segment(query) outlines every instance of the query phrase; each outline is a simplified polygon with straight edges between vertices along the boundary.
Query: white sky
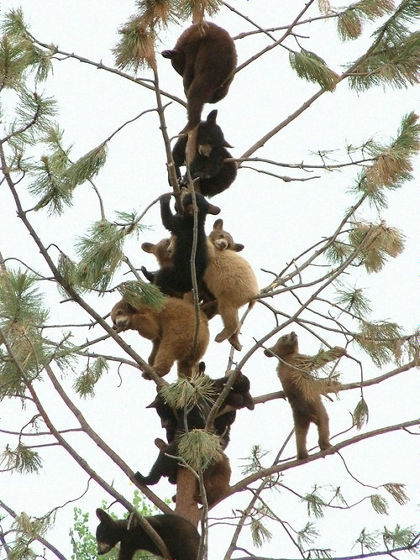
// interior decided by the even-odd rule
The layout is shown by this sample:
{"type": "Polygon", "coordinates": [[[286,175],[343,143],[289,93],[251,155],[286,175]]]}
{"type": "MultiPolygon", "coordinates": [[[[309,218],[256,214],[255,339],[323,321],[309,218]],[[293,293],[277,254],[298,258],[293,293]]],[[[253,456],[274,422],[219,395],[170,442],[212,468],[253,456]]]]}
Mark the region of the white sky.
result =
{"type": "MultiPolygon", "coordinates": [[[[280,271],[291,259],[316,241],[331,234],[354,199],[348,192],[357,173],[352,167],[340,173],[318,173],[322,178],[306,182],[286,182],[243,168],[231,188],[212,200],[221,207],[226,229],[245,247],[243,256],[252,264],[262,288],[272,279],[260,269],[280,271]]],[[[413,91],[371,90],[358,96],[341,83],[334,93],[325,93],[314,105],[254,155],[275,161],[321,163],[312,153],[320,149],[340,149],[333,157],[343,162],[345,144],[359,145],[372,136],[385,142],[395,136],[402,117],[419,104],[413,91]]],[[[76,159],[100,143],[119,125],[156,104],[152,93],[131,82],[72,60],[55,65],[53,77],[41,89],[56,97],[66,145],[73,145],[72,159],[76,159]]],[[[322,536],[318,546],[332,547],[335,555],[347,554],[361,530],[417,524],[418,514],[418,438],[393,433],[348,448],[342,452],[352,473],[367,484],[406,483],[411,502],[405,507],[396,506],[390,497],[390,518],[374,515],[368,504],[346,511],[331,510],[316,524],[322,536]]],[[[217,105],[219,121],[236,157],[297,108],[319,88],[297,78],[289,66],[287,51],[278,47],[236,75],[227,97],[217,105]]],[[[120,369],[122,384],[113,366],[107,377],[98,383],[96,398],[79,403],[89,422],[134,470],[148,471],[157,453],[152,440],[163,435],[154,411],[143,409],[154,397],[155,387],[126,366],[120,369]]],[[[113,66],[112,48],[117,42],[117,29],[135,11],[134,2],[48,0],[15,2],[8,0],[1,3],[2,14],[21,5],[33,34],[43,42],[58,44],[59,48],[113,66]]],[[[126,128],[110,142],[107,164],[95,180],[104,200],[107,217],[112,220],[114,210],[142,210],[162,192],[168,191],[164,150],[156,114],[150,113],[126,128]]],[[[364,288],[372,301],[374,319],[393,319],[411,333],[418,321],[418,217],[419,199],[416,180],[389,195],[389,208],[381,214],[388,224],[402,230],[406,236],[406,250],[379,274],[367,276],[362,270],[353,271],[346,283],[364,288]]],[[[44,449],[45,469],[36,477],[0,474],[0,498],[16,510],[37,516],[85,491],[86,477],[64,452],[55,448],[44,449]]],[[[290,408],[285,402],[274,401],[239,413],[227,451],[233,468],[232,484],[241,478],[239,467],[255,442],[270,452],[266,464],[274,457],[292,427],[290,408]]],[[[418,412],[418,373],[412,370],[364,392],[371,412],[368,430],[414,418],[418,412]]],[[[74,257],[74,242],[100,214],[94,192],[83,184],[75,193],[73,207],[60,217],[50,218],[45,212],[30,216],[47,245],[53,241],[74,257]]],[[[281,482],[300,493],[310,492],[314,484],[340,486],[351,504],[369,492],[347,477],[339,457],[333,456],[286,472],[281,482]]],[[[368,32],[360,42],[339,44],[333,23],[316,22],[302,28],[302,44],[322,57],[339,73],[344,63],[357,58],[370,42],[368,32]]],[[[31,238],[18,221],[10,196],[4,185],[0,189],[0,250],[4,257],[15,256],[46,272],[31,238]]],[[[290,24],[303,2],[267,0],[231,0],[231,5],[262,27],[290,24]]],[[[267,361],[259,350],[247,363],[243,371],[250,379],[254,396],[280,390],[273,360],[267,361]]],[[[129,498],[134,488],[97,450],[75,435],[71,440],[91,464],[129,498]]],[[[307,521],[305,505],[284,490],[263,495],[280,517],[300,530],[307,521]]],[[[257,304],[242,329],[243,354],[275,325],[273,315],[257,304]]],[[[358,402],[359,391],[348,391],[327,406],[332,435],[350,426],[350,413],[358,402]]],[[[220,326],[219,317],[210,323],[211,341],[205,359],[209,376],[223,376],[229,355],[228,343],[219,345],[212,341],[220,326]]],[[[62,303],[55,289],[45,283],[46,294],[53,307],[50,324],[88,320],[70,303],[62,303]]],[[[294,558],[300,556],[279,526],[271,524],[273,539],[259,554],[279,558],[294,558]]],[[[70,558],[71,547],[68,535],[73,506],[60,511],[50,541],[70,558]]],[[[76,426],[46,382],[41,390],[50,413],[62,429],[76,426]]],[[[167,60],[158,57],[161,88],[183,98],[182,82],[167,60]]],[[[233,529],[219,526],[211,531],[209,560],[221,560],[233,529]]],[[[252,28],[249,24],[225,8],[214,20],[234,35],[252,28]]],[[[19,427],[30,413],[4,403],[0,415],[0,427],[19,427]]],[[[236,42],[240,64],[269,42],[254,35],[236,42]]],[[[92,513],[91,528],[97,526],[94,511],[107,496],[92,483],[80,506],[92,513]]],[[[154,228],[139,240],[156,242],[165,235],[156,205],[145,217],[144,223],[154,228]]],[[[170,137],[184,126],[185,110],[173,102],[165,112],[170,137]]],[[[134,265],[155,269],[153,257],[140,251],[138,242],[128,241],[126,251],[134,265]]],[[[216,507],[211,514],[220,518],[247,504],[251,494],[244,493],[216,507]]],[[[303,329],[293,326],[300,336],[302,353],[316,353],[320,343],[303,329]]],[[[123,336],[141,356],[147,357],[151,345],[132,331],[123,336]]],[[[118,296],[108,294],[102,298],[92,295],[87,298],[103,315],[109,311],[118,296]]],[[[172,25],[160,38],[159,51],[173,46],[183,27],[172,25]]],[[[270,303],[286,313],[295,312],[297,302],[287,294],[270,303]]],[[[358,381],[359,371],[349,362],[343,369],[343,382],[358,381]]],[[[364,361],[366,378],[374,377],[379,371],[355,348],[352,353],[364,361]]],[[[307,177],[303,171],[273,167],[268,171],[294,177],[307,177]]],[[[172,496],[173,488],[165,482],[154,488],[160,497],[172,496]]],[[[109,341],[99,347],[105,353],[123,354],[109,341]]],[[[256,554],[246,530],[240,543],[256,554]]],[[[342,344],[342,338],[324,333],[330,345],[342,344]]],[[[70,389],[77,370],[61,380],[70,389]]],[[[294,440],[287,446],[286,457],[295,455],[294,440]]],[[[10,441],[10,437],[0,434],[0,449],[10,441]]],[[[316,431],[311,427],[309,443],[316,444],[316,431]]],[[[365,209],[360,215],[368,219],[376,216],[365,209]]],[[[87,336],[100,336],[100,328],[87,336]]],[[[214,106],[205,106],[204,117],[214,106]]],[[[165,379],[175,381],[174,371],[165,379]]],[[[291,38],[286,45],[297,48],[291,38]]],[[[206,221],[209,232],[214,221],[206,221]]]]}

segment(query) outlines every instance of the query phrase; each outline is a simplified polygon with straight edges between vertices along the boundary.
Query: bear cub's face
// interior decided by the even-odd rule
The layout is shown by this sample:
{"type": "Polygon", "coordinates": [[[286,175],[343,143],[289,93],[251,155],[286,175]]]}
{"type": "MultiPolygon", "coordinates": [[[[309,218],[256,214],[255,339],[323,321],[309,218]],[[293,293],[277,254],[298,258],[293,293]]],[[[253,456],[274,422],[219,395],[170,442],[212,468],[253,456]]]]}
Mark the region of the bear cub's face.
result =
{"type": "Polygon", "coordinates": [[[294,353],[298,353],[298,338],[296,332],[292,332],[279,338],[276,344],[272,347],[265,350],[264,353],[267,357],[273,357],[273,353],[278,356],[281,357],[294,353]]]}
{"type": "Polygon", "coordinates": [[[204,156],[209,157],[213,148],[232,147],[225,139],[222,129],[216,124],[217,110],[213,110],[208,115],[206,121],[201,121],[198,129],[197,138],[197,150],[199,154],[204,156]]]}
{"type": "Polygon", "coordinates": [[[116,522],[103,510],[98,508],[96,514],[100,522],[96,530],[96,536],[98,551],[98,555],[107,554],[121,539],[119,528],[116,522]]]}
{"type": "Polygon", "coordinates": [[[113,323],[113,329],[119,332],[129,329],[131,324],[131,317],[136,311],[133,307],[126,302],[121,301],[114,305],[111,311],[111,319],[113,323]]]}
{"type": "Polygon", "coordinates": [[[245,245],[235,243],[230,233],[223,229],[223,219],[217,219],[214,223],[212,232],[208,235],[209,239],[216,249],[221,250],[229,249],[236,252],[242,251],[245,245]]]}

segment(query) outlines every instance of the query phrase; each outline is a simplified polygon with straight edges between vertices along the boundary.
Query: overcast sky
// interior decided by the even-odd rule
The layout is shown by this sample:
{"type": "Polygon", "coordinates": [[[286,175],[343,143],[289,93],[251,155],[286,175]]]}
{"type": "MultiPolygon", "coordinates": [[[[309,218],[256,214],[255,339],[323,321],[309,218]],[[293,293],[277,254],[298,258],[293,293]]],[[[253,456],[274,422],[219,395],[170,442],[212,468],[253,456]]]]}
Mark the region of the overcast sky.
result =
{"type": "MultiPolygon", "coordinates": [[[[273,278],[262,269],[277,272],[306,248],[334,231],[345,211],[356,200],[349,190],[356,178],[356,169],[350,168],[338,173],[313,172],[319,179],[287,182],[247,169],[241,169],[232,187],[211,201],[221,207],[225,227],[245,249],[242,254],[252,264],[262,288],[273,278]]],[[[384,142],[395,136],[403,116],[419,105],[414,92],[376,88],[359,95],[341,83],[335,93],[325,93],[316,103],[254,155],[279,162],[320,164],[317,150],[337,150],[331,157],[339,162],[346,161],[345,145],[359,145],[372,137],[384,142]]],[[[40,89],[57,98],[65,145],[73,145],[73,160],[95,147],[124,122],[155,105],[153,93],[129,81],[72,59],[54,65],[54,75],[40,89]]],[[[219,122],[236,158],[319,89],[296,77],[289,64],[287,50],[275,48],[236,75],[227,97],[217,105],[219,122]]],[[[367,484],[405,482],[412,500],[404,509],[390,501],[391,518],[376,516],[366,503],[353,510],[329,513],[316,524],[322,536],[319,546],[333,546],[335,556],[347,553],[365,524],[371,529],[416,524],[419,500],[414,437],[392,434],[356,445],[343,453],[353,474],[367,484]]],[[[88,420],[133,469],[147,473],[157,453],[152,439],[163,436],[155,412],[143,408],[154,398],[155,385],[142,379],[131,368],[112,369],[98,384],[95,399],[79,403],[88,420]]],[[[134,1],[62,0],[22,1],[2,0],[1,14],[21,5],[34,36],[43,42],[57,44],[61,50],[113,66],[112,48],[118,40],[117,30],[135,10],[134,1]]],[[[161,193],[168,191],[164,149],[156,113],[148,113],[118,134],[110,143],[107,163],[95,180],[103,197],[107,218],[113,220],[115,211],[142,210],[161,193]]],[[[345,282],[364,288],[371,299],[374,319],[393,319],[411,333],[418,323],[418,208],[418,180],[388,195],[389,207],[380,215],[388,224],[404,231],[407,249],[378,275],[366,275],[360,268],[345,282]]],[[[61,450],[45,448],[45,469],[35,477],[0,474],[0,498],[17,510],[36,516],[83,493],[87,479],[61,450]]],[[[227,452],[233,468],[232,484],[241,479],[240,466],[256,442],[270,452],[264,463],[269,465],[292,427],[290,408],[284,401],[273,401],[239,413],[227,452]]],[[[368,430],[415,418],[418,408],[419,376],[414,369],[365,392],[370,411],[368,430]]],[[[74,242],[101,215],[94,192],[84,184],[75,191],[74,204],[63,216],[51,218],[44,211],[31,216],[46,245],[55,241],[69,256],[74,256],[74,242]]],[[[301,494],[311,491],[315,483],[339,486],[352,504],[368,492],[348,477],[339,457],[334,456],[290,470],[281,481],[301,494]]],[[[334,22],[315,22],[301,28],[301,44],[324,58],[332,69],[342,72],[344,63],[356,59],[370,43],[369,32],[354,43],[339,44],[334,22]]],[[[9,193],[3,184],[0,190],[0,252],[7,258],[14,256],[46,272],[34,245],[18,219],[9,193]]],[[[232,0],[231,5],[262,27],[290,24],[303,2],[268,0],[232,0]]],[[[281,389],[275,371],[276,363],[257,351],[242,370],[250,378],[253,396],[281,389]]],[[[281,518],[300,530],[307,521],[305,505],[284,490],[268,492],[263,496],[281,518]]],[[[257,303],[242,329],[243,354],[275,325],[273,314],[257,303]]],[[[359,400],[359,391],[349,391],[327,404],[332,434],[338,434],[351,425],[350,414],[359,400]]],[[[211,341],[205,357],[208,374],[215,378],[225,374],[230,345],[212,342],[221,325],[218,317],[210,323],[211,341]]],[[[55,288],[45,282],[46,298],[53,308],[49,324],[62,324],[88,320],[70,303],[63,303],[55,288]]],[[[129,498],[134,489],[109,461],[104,462],[93,447],[82,448],[88,461],[129,498]]],[[[68,533],[72,514],[70,506],[59,512],[51,541],[70,558],[71,549],[68,533]]],[[[297,557],[297,551],[277,525],[269,526],[276,532],[262,554],[273,557],[297,557]]],[[[166,59],[157,56],[161,88],[183,98],[182,81],[166,59]]],[[[46,382],[42,389],[51,415],[62,429],[76,426],[46,382]]],[[[209,560],[220,560],[231,538],[231,528],[217,526],[211,533],[209,560]]],[[[234,36],[253,27],[226,7],[214,19],[234,36]]],[[[268,39],[256,35],[236,41],[240,64],[269,43],[268,39]]],[[[139,240],[156,242],[167,234],[161,224],[156,204],[143,219],[150,228],[139,240]]],[[[169,135],[174,137],[185,124],[185,109],[174,102],[165,111],[169,135]]],[[[19,427],[28,413],[5,402],[0,417],[1,426],[19,427]]],[[[250,501],[250,493],[242,493],[212,510],[213,517],[227,516],[250,501]]],[[[156,267],[153,257],[141,252],[137,240],[126,242],[126,252],[136,266],[156,267]]],[[[80,506],[91,513],[108,496],[92,483],[80,506]]],[[[171,25],[159,38],[158,51],[172,47],[184,26],[171,25]]],[[[315,353],[320,342],[303,329],[293,326],[300,337],[302,353],[315,353]]],[[[113,293],[100,298],[90,294],[88,301],[105,316],[118,297],[113,293]]],[[[150,344],[131,331],[123,336],[145,359],[150,351],[150,344]]],[[[283,312],[294,313],[297,302],[288,294],[271,303],[283,312]]],[[[281,175],[307,179],[308,172],[282,167],[259,167],[281,175]]],[[[360,373],[347,361],[342,368],[344,382],[357,381],[360,373]]],[[[366,379],[378,375],[378,370],[355,348],[354,355],[364,360],[366,379]]],[[[165,481],[155,488],[160,497],[172,496],[173,488],[165,481]]],[[[105,353],[123,354],[110,342],[97,347],[105,353]]],[[[323,333],[331,345],[343,344],[342,337],[323,333]]],[[[241,544],[257,553],[245,531],[241,544]]],[[[366,219],[376,219],[375,213],[367,208],[359,214],[366,219]]],[[[286,449],[286,458],[296,454],[293,439],[286,449]]],[[[61,380],[70,389],[76,371],[61,380]]],[[[309,444],[316,445],[316,430],[311,427],[309,444]]],[[[122,269],[113,285],[127,278],[122,269]]],[[[10,441],[0,433],[0,449],[10,441]]],[[[286,45],[296,50],[296,43],[290,38],[286,45]]],[[[207,221],[207,232],[214,221],[212,216],[207,221]]],[[[214,106],[204,107],[204,118],[214,106]]],[[[74,444],[80,446],[80,436],[74,437],[74,444]]],[[[165,379],[175,381],[174,371],[165,379]]],[[[308,15],[317,16],[315,6],[308,15]]]]}

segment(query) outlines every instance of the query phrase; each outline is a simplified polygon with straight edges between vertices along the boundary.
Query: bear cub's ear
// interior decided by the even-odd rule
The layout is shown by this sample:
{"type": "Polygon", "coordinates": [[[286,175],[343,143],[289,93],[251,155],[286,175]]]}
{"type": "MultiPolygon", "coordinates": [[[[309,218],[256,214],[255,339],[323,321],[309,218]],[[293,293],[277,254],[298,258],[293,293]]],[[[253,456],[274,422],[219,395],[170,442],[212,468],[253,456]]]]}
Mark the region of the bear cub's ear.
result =
{"type": "Polygon", "coordinates": [[[109,514],[102,509],[98,508],[96,510],[96,514],[99,520],[106,523],[108,522],[109,524],[110,520],[112,523],[113,521],[109,514]]]}

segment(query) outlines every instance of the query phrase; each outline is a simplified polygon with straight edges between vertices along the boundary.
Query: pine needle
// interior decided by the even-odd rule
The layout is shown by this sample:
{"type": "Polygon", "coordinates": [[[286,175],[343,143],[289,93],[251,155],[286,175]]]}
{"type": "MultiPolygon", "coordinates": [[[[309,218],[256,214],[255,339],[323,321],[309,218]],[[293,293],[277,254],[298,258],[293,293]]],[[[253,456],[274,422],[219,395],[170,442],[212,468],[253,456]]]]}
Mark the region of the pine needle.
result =
{"type": "Polygon", "coordinates": [[[131,281],[120,284],[117,288],[123,299],[135,308],[139,308],[143,304],[158,310],[162,308],[166,300],[166,296],[164,296],[157,286],[145,282],[141,281],[131,281]]]}
{"type": "Polygon", "coordinates": [[[339,79],[338,75],[328,67],[323,59],[314,53],[303,49],[299,52],[289,52],[289,60],[292,67],[295,70],[299,77],[306,79],[308,81],[317,83],[326,90],[330,91],[334,90],[339,79]]]}
{"type": "Polygon", "coordinates": [[[106,162],[107,150],[107,143],[102,143],[83,156],[68,168],[65,175],[73,186],[79,185],[93,178],[100,170],[106,162]]]}
{"type": "Polygon", "coordinates": [[[156,68],[155,49],[155,34],[154,30],[146,26],[141,16],[133,16],[124,26],[119,29],[119,34],[121,35],[121,39],[113,50],[117,67],[124,69],[131,69],[135,72],[142,68],[148,67],[152,68],[156,68]]]}
{"type": "Polygon", "coordinates": [[[178,453],[183,460],[196,471],[201,469],[205,470],[210,464],[221,459],[222,453],[219,435],[211,434],[201,429],[194,429],[181,436],[178,442],[178,453]]]}
{"type": "Polygon", "coordinates": [[[359,431],[363,426],[367,424],[369,416],[369,410],[366,402],[363,397],[358,403],[353,413],[354,423],[359,431]]]}

